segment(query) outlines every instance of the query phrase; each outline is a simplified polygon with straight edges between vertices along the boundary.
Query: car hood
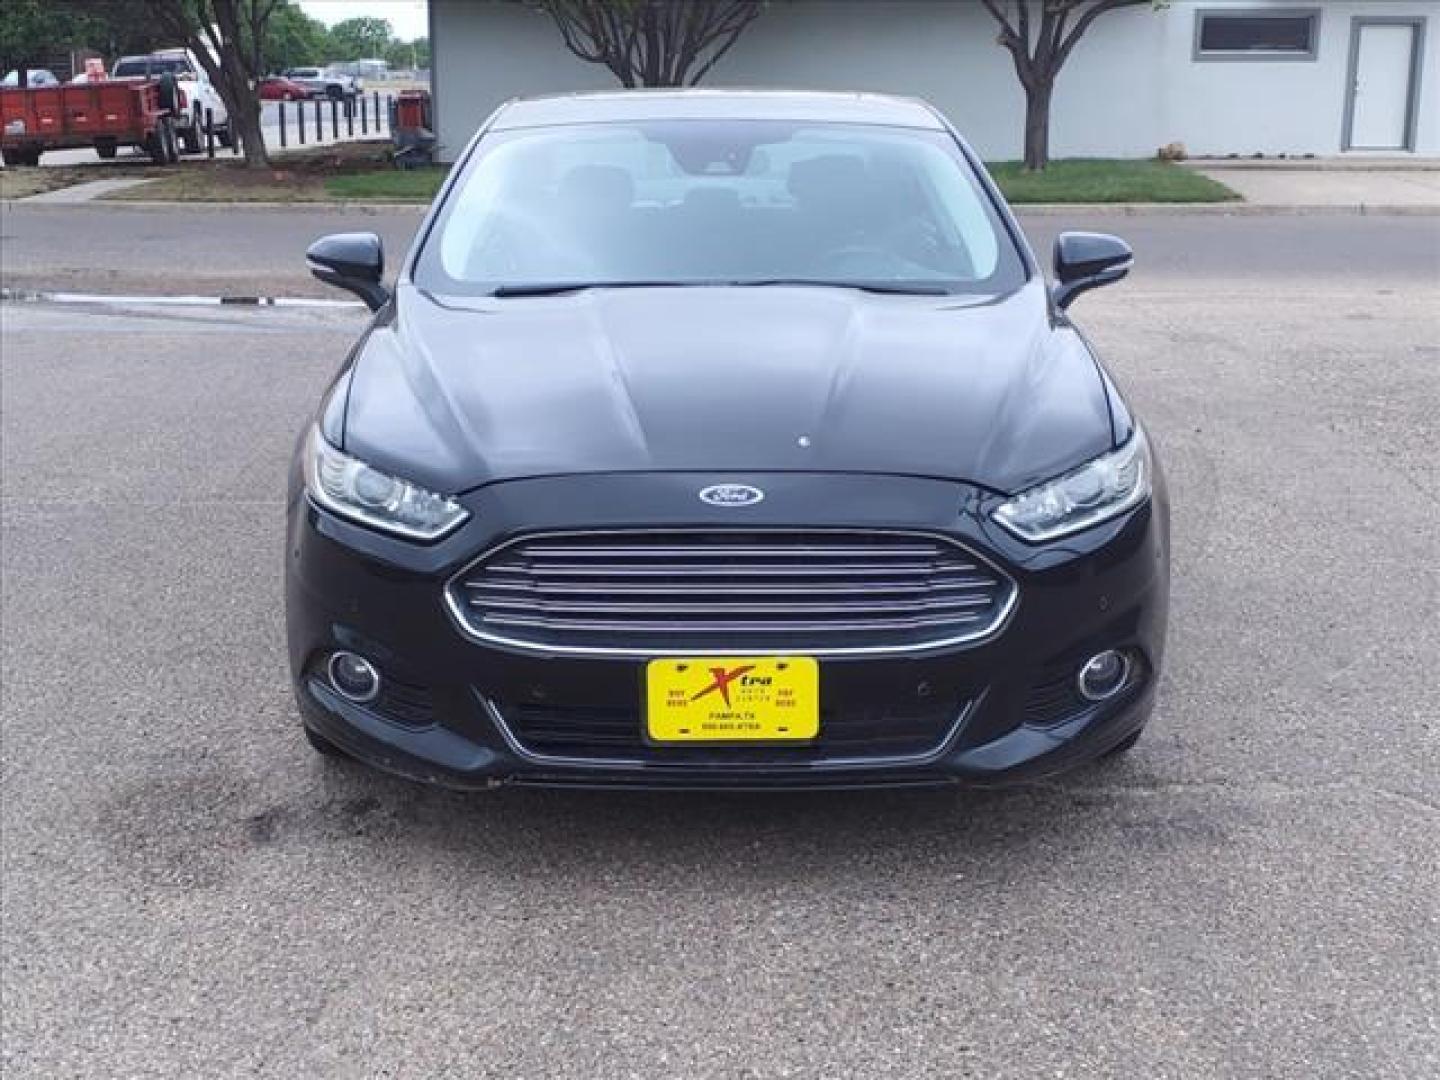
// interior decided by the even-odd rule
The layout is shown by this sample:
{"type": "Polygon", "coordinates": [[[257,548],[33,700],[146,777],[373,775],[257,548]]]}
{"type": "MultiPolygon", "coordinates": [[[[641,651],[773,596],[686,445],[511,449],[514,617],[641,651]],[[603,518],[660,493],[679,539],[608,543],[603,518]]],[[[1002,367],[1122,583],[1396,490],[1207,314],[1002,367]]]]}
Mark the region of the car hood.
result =
{"type": "Polygon", "coordinates": [[[438,299],[402,284],[393,306],[362,344],[349,381],[343,444],[354,455],[439,491],[458,492],[499,480],[561,474],[663,470],[727,473],[798,471],[888,473],[956,479],[1003,491],[1017,490],[1106,450],[1112,443],[1109,406],[1097,364],[1074,330],[1051,323],[1039,280],[1004,298],[895,296],[824,287],[666,288],[595,290],[549,297],[438,299]]]}

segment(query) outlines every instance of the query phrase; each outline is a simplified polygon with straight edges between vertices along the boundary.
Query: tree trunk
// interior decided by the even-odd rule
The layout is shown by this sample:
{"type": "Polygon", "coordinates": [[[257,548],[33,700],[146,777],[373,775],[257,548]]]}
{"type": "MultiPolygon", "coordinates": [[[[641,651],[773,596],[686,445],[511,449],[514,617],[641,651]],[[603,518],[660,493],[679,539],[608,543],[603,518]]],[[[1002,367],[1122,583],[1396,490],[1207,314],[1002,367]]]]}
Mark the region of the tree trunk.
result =
{"type": "Polygon", "coordinates": [[[252,94],[242,96],[240,102],[229,105],[231,130],[243,155],[246,168],[267,169],[270,163],[261,125],[261,112],[258,97],[252,94]]]}
{"type": "Polygon", "coordinates": [[[1053,80],[1040,79],[1032,86],[1026,86],[1026,110],[1024,144],[1024,163],[1027,170],[1042,171],[1049,163],[1049,131],[1053,80]]]}

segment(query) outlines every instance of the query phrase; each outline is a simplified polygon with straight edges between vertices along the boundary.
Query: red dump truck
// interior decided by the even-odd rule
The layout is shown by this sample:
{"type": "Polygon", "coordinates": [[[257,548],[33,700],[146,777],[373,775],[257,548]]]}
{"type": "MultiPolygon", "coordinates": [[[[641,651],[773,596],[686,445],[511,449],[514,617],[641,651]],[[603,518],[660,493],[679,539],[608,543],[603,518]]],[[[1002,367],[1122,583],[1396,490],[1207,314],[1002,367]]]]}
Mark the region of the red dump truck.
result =
{"type": "Polygon", "coordinates": [[[6,165],[36,165],[44,151],[93,147],[102,158],[112,158],[120,145],[138,145],[157,163],[172,163],[178,159],[178,139],[171,108],[164,101],[167,94],[173,98],[176,89],[158,81],[104,80],[53,86],[0,88],[0,152],[6,165]]]}

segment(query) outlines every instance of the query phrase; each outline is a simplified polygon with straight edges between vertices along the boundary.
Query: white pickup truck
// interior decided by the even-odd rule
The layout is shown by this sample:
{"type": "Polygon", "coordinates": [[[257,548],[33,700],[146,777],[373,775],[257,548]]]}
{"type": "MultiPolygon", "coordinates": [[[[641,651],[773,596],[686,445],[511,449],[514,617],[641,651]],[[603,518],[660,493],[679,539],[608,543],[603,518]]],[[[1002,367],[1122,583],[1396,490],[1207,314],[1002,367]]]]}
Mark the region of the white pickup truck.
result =
{"type": "Polygon", "coordinates": [[[175,119],[175,130],[186,153],[198,153],[205,148],[205,111],[210,109],[217,142],[224,147],[233,147],[234,139],[227,110],[220,94],[211,82],[205,70],[189,50],[176,48],[157,51],[147,55],[122,57],[114,66],[110,76],[116,79],[173,75],[178,99],[171,106],[175,119]]]}

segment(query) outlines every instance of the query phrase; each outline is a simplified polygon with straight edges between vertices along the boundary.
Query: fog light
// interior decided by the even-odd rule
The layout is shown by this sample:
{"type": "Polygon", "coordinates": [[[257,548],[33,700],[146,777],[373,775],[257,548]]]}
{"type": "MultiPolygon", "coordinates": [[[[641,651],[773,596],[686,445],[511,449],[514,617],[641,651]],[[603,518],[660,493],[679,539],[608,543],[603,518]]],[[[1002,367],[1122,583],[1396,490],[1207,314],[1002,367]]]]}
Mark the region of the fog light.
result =
{"type": "Polygon", "coordinates": [[[1092,657],[1081,667],[1077,679],[1078,690],[1089,701],[1103,701],[1113,696],[1123,688],[1129,680],[1131,661],[1125,653],[1113,650],[1107,650],[1092,657]]]}
{"type": "Polygon", "coordinates": [[[371,701],[378,695],[380,687],[380,676],[372,664],[361,656],[348,652],[336,652],[330,658],[327,669],[330,683],[339,694],[353,702],[362,703],[371,701]]]}

